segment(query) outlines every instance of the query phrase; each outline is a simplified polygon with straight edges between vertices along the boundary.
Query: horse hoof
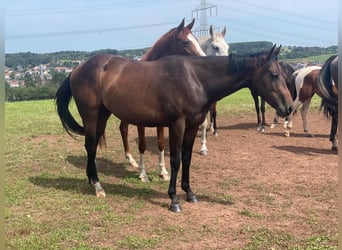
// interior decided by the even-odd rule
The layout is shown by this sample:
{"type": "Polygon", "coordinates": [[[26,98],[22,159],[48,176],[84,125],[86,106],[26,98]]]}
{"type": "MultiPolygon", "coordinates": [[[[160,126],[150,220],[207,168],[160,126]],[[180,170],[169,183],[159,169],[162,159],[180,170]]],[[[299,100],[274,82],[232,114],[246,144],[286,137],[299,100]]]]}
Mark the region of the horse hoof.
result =
{"type": "Polygon", "coordinates": [[[276,125],[272,124],[270,126],[271,129],[275,128],[275,126],[276,125]]]}
{"type": "Polygon", "coordinates": [[[138,168],[139,166],[135,161],[133,162],[131,162],[130,165],[135,168],[138,168]]]}
{"type": "Polygon", "coordinates": [[[193,196],[187,197],[187,201],[191,203],[198,203],[199,202],[196,196],[195,195],[191,195],[193,196]]]}
{"type": "Polygon", "coordinates": [[[100,190],[96,192],[96,197],[100,198],[104,197],[102,198],[106,197],[106,195],[104,191],[105,190],[100,190]]]}
{"type": "Polygon", "coordinates": [[[219,135],[217,134],[219,133],[215,132],[212,134],[216,137],[219,135]]]}
{"type": "Polygon", "coordinates": [[[289,137],[290,136],[290,132],[287,131],[284,133],[285,137],[289,137]]]}
{"type": "Polygon", "coordinates": [[[338,152],[338,147],[337,146],[333,146],[332,149],[333,152],[338,152]]]}
{"type": "Polygon", "coordinates": [[[146,182],[144,183],[149,182],[150,182],[148,177],[146,176],[141,176],[143,177],[139,177],[139,178],[141,182],[146,182]]]}
{"type": "Polygon", "coordinates": [[[171,204],[170,206],[170,210],[173,212],[178,213],[182,212],[182,210],[180,204],[171,204]]]}
{"type": "Polygon", "coordinates": [[[208,154],[208,150],[201,150],[200,153],[200,155],[205,156],[208,154]]]}
{"type": "Polygon", "coordinates": [[[170,176],[167,174],[162,174],[164,175],[160,175],[160,178],[165,181],[169,181],[170,180],[170,176]]]}

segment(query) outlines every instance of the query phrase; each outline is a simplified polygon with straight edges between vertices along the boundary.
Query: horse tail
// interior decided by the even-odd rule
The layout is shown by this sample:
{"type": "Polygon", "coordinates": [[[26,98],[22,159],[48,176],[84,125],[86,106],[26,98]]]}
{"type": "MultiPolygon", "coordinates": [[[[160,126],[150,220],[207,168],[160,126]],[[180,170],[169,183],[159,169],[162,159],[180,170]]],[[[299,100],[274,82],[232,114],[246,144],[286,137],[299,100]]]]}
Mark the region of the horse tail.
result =
{"type": "Polygon", "coordinates": [[[337,55],[334,55],[327,59],[327,60],[322,67],[320,71],[318,82],[317,84],[320,91],[324,100],[324,102],[329,102],[333,104],[337,103],[338,102],[337,97],[334,93],[332,89],[332,86],[338,83],[333,83],[330,67],[331,62],[335,59],[337,55]]]}
{"type": "Polygon", "coordinates": [[[75,120],[70,112],[68,107],[72,97],[72,94],[70,86],[70,74],[63,82],[58,89],[55,96],[55,100],[57,111],[58,114],[64,128],[71,137],[74,137],[71,132],[73,132],[80,135],[85,135],[85,132],[83,127],[75,120]]]}

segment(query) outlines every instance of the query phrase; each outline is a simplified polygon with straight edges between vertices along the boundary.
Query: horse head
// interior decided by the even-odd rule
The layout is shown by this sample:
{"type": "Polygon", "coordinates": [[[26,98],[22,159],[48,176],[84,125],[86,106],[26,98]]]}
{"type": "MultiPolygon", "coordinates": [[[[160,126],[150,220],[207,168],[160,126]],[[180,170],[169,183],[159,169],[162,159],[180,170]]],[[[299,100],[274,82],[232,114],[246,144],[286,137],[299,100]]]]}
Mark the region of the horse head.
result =
{"type": "Polygon", "coordinates": [[[202,48],[206,54],[206,55],[221,56],[225,56],[229,54],[229,45],[226,43],[225,38],[226,32],[226,28],[225,26],[221,32],[214,32],[213,29],[212,24],[209,29],[210,36],[205,37],[200,40],[200,43],[202,48]]]}
{"type": "Polygon", "coordinates": [[[281,46],[277,47],[275,45],[267,52],[263,52],[252,61],[254,65],[248,65],[254,68],[254,74],[250,83],[251,87],[275,109],[277,114],[282,117],[288,116],[292,112],[293,106],[292,108],[293,101],[290,93],[287,87],[285,78],[280,65],[277,58],[281,50],[281,46]]]}
{"type": "Polygon", "coordinates": [[[196,37],[192,34],[191,30],[194,25],[195,21],[194,17],[193,19],[188,25],[184,27],[184,18],[182,21],[176,29],[176,35],[174,41],[170,42],[170,45],[173,51],[174,51],[173,54],[180,55],[191,55],[204,56],[206,55],[203,50],[202,50],[196,37]]]}

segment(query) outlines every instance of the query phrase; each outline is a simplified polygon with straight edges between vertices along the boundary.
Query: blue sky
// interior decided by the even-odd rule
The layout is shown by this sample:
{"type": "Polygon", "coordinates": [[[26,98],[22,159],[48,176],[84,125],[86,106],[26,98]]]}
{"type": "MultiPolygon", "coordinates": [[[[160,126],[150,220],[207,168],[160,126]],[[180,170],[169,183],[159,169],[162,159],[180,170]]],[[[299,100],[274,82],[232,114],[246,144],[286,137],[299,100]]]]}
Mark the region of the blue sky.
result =
{"type": "MultiPolygon", "coordinates": [[[[61,0],[48,1],[38,0],[7,0],[5,12],[5,53],[26,52],[44,53],[70,50],[85,51],[91,51],[101,49],[132,49],[150,47],[162,35],[172,28],[178,25],[182,19],[186,18],[187,23],[191,21],[193,11],[201,4],[200,0],[92,0],[75,0],[71,1],[61,0]]],[[[212,16],[208,16],[207,22],[220,29],[227,25],[227,32],[226,39],[228,43],[251,41],[270,41],[277,44],[301,46],[329,46],[338,44],[338,0],[321,1],[303,0],[207,0],[207,3],[218,7],[212,10],[212,16]]],[[[196,18],[196,26],[200,20],[196,18]]]]}

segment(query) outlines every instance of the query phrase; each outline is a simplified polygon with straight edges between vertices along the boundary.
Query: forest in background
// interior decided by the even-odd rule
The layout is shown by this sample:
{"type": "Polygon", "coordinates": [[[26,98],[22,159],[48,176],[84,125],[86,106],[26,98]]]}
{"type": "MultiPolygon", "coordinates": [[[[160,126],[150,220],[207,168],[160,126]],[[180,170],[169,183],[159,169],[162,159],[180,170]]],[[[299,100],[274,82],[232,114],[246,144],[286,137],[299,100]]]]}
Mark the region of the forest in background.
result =
{"type": "MultiPolygon", "coordinates": [[[[82,51],[65,51],[50,53],[36,53],[26,52],[5,54],[5,65],[10,68],[14,68],[20,66],[24,68],[36,66],[42,64],[49,64],[52,66],[70,66],[70,60],[85,60],[97,54],[106,53],[132,58],[137,58],[146,53],[149,48],[143,48],[141,49],[124,50],[108,49],[98,50],[90,52],[82,51]]],[[[327,47],[312,47],[290,46],[284,46],[278,59],[285,59],[304,58],[306,57],[337,53],[338,47],[334,45],[327,47]]],[[[273,46],[273,42],[263,41],[256,42],[252,42],[230,43],[230,53],[239,54],[244,55],[259,52],[263,50],[269,49],[273,46]]]]}

